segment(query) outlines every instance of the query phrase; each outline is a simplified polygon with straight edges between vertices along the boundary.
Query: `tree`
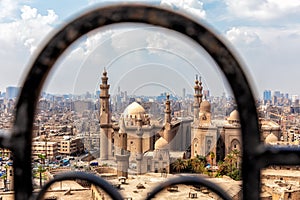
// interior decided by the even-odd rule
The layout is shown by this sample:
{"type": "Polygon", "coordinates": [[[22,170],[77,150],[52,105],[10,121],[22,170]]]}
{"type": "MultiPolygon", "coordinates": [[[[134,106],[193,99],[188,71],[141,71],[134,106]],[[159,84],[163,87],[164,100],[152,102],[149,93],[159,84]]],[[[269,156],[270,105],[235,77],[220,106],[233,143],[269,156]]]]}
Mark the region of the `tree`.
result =
{"type": "Polygon", "coordinates": [[[204,161],[197,158],[193,158],[195,159],[191,159],[190,164],[191,162],[191,168],[192,172],[199,173],[203,173],[205,170],[205,165],[206,163],[204,161]]]}
{"type": "Polygon", "coordinates": [[[40,184],[40,188],[42,188],[42,175],[46,170],[40,165],[39,164],[37,172],[39,173],[40,184]]]}
{"type": "Polygon", "coordinates": [[[240,167],[237,166],[237,161],[239,157],[239,151],[237,150],[233,150],[231,153],[227,154],[224,160],[224,162],[219,162],[218,165],[217,175],[215,176],[221,176],[226,175],[230,177],[235,180],[240,180],[241,178],[241,172],[240,167]]]}
{"type": "Polygon", "coordinates": [[[44,168],[46,156],[45,154],[39,154],[38,156],[39,160],[40,158],[44,168]]]}
{"type": "Polygon", "coordinates": [[[233,155],[234,154],[231,153],[227,154],[227,155],[224,160],[225,160],[225,164],[226,162],[229,166],[230,170],[231,173],[232,171],[232,167],[233,169],[232,163],[234,159],[233,155]]]}
{"type": "Polygon", "coordinates": [[[42,165],[40,165],[38,166],[38,170],[40,181],[40,187],[42,187],[42,172],[43,174],[46,170],[45,169],[45,158],[46,158],[45,154],[40,154],[37,156],[41,159],[42,165]]]}
{"type": "Polygon", "coordinates": [[[174,160],[176,161],[172,163],[172,167],[175,171],[179,173],[180,172],[183,170],[185,170],[187,167],[187,162],[185,160],[178,158],[180,159],[174,160]]]}
{"type": "Polygon", "coordinates": [[[232,152],[234,158],[233,161],[235,163],[235,167],[238,168],[238,163],[240,155],[240,151],[239,151],[236,149],[235,148],[232,152]]]}

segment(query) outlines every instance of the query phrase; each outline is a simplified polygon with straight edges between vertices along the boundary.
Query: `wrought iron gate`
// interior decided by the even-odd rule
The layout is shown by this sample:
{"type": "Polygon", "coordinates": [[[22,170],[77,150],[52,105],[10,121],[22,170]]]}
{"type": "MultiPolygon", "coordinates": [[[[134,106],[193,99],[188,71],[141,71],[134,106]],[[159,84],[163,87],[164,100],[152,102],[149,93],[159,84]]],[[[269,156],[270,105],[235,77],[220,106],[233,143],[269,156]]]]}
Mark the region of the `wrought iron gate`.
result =
{"type": "MultiPolygon", "coordinates": [[[[280,148],[276,148],[266,146],[260,142],[260,136],[258,120],[255,103],[249,83],[243,71],[242,64],[223,39],[202,22],[172,11],[147,5],[137,4],[123,4],[96,8],[78,17],[66,25],[54,35],[44,47],[32,64],[29,72],[26,77],[16,108],[14,127],[11,134],[0,134],[1,147],[7,148],[11,150],[13,154],[14,176],[14,185],[15,199],[18,200],[40,198],[52,182],[70,179],[82,179],[87,180],[102,188],[115,199],[122,199],[122,197],[112,186],[105,181],[93,175],[80,172],[75,172],[67,173],[52,180],[46,184],[37,197],[33,195],[31,160],[31,153],[32,131],[35,111],[39,95],[44,82],[53,66],[62,53],[76,40],[83,35],[99,27],[126,22],[143,23],[162,27],[176,31],[185,35],[196,42],[203,47],[216,63],[227,79],[231,87],[234,94],[240,115],[242,133],[243,151],[242,171],[243,189],[243,199],[260,199],[260,170],[269,165],[293,165],[300,164],[300,149],[280,148]]],[[[144,198],[149,199],[153,197],[166,186],[182,183],[187,184],[203,184],[226,200],[231,198],[218,186],[204,179],[199,178],[182,176],[181,178],[174,179],[160,185],[144,198]]]]}

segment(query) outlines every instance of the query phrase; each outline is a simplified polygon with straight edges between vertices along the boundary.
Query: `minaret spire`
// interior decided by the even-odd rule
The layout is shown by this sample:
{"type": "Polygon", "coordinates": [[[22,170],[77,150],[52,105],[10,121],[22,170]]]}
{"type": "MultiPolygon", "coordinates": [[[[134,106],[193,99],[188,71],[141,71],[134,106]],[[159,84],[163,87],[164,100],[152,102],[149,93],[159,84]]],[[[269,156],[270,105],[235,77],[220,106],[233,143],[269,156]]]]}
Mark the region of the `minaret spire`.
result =
{"type": "Polygon", "coordinates": [[[202,85],[201,76],[199,76],[199,91],[198,96],[199,106],[199,108],[202,101],[203,94],[202,93],[203,88],[202,85]]]}
{"type": "Polygon", "coordinates": [[[197,121],[199,117],[199,110],[200,106],[199,97],[199,88],[200,90],[199,86],[198,75],[196,75],[196,77],[194,89],[195,93],[194,91],[194,101],[193,105],[194,113],[194,121],[197,121]]]}
{"type": "Polygon", "coordinates": [[[170,123],[171,121],[171,112],[170,103],[169,96],[171,95],[167,94],[166,99],[167,97],[165,105],[165,120],[164,118],[165,124],[167,123],[170,123]]]}
{"type": "Polygon", "coordinates": [[[109,105],[109,99],[110,97],[109,92],[110,84],[109,86],[108,81],[107,72],[105,68],[104,69],[103,74],[101,78],[102,79],[102,83],[100,85],[100,136],[100,159],[103,160],[107,160],[111,155],[112,145],[110,140],[112,139],[109,130],[111,127],[111,121],[110,117],[111,115],[109,105]]]}

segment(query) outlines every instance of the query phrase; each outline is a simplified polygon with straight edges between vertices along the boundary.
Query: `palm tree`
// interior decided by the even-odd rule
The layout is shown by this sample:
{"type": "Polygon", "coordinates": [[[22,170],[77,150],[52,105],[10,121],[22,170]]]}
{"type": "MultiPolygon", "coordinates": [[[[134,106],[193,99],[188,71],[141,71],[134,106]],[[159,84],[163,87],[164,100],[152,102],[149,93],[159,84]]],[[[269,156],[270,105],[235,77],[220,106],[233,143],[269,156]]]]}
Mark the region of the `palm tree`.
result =
{"type": "Polygon", "coordinates": [[[37,172],[39,173],[40,184],[40,188],[42,188],[42,172],[43,174],[46,170],[40,165],[39,164],[37,172]]]}
{"type": "Polygon", "coordinates": [[[232,163],[234,159],[233,155],[234,154],[231,153],[227,154],[227,155],[224,160],[225,160],[225,161],[230,167],[230,172],[232,172],[232,163]]]}
{"type": "Polygon", "coordinates": [[[204,156],[197,155],[197,159],[198,159],[204,163],[206,164],[207,162],[206,157],[204,156]]]}
{"type": "Polygon", "coordinates": [[[186,169],[187,163],[185,160],[178,158],[180,159],[174,160],[176,161],[172,163],[172,167],[175,171],[179,173],[180,171],[186,169]]]}
{"type": "Polygon", "coordinates": [[[41,159],[42,165],[40,165],[38,166],[38,170],[40,181],[40,187],[42,187],[42,173],[46,171],[45,168],[45,158],[46,158],[45,154],[39,154],[38,157],[39,158],[41,159]]]}
{"type": "Polygon", "coordinates": [[[39,153],[38,158],[41,159],[43,166],[44,168],[45,162],[46,157],[45,154],[40,154],[39,153]]]}
{"type": "Polygon", "coordinates": [[[193,158],[195,159],[191,159],[191,168],[193,172],[199,173],[203,173],[205,169],[205,162],[204,162],[201,160],[197,158],[193,158]]]}
{"type": "Polygon", "coordinates": [[[235,148],[232,152],[234,159],[235,167],[238,168],[238,164],[240,153],[241,152],[236,149],[235,148]]]}

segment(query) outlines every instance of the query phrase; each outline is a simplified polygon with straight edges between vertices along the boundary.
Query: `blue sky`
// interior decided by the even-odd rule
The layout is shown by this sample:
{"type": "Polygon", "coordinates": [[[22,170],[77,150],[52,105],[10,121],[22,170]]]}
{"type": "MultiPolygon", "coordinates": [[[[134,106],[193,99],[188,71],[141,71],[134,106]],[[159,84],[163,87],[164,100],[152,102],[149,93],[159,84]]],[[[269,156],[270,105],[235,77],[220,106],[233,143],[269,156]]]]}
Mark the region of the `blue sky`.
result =
{"type": "MultiPolygon", "coordinates": [[[[132,94],[170,92],[180,95],[184,87],[191,94],[195,74],[200,74],[203,80],[205,89],[209,89],[212,94],[218,95],[227,90],[222,77],[216,66],[205,55],[203,50],[178,34],[147,26],[134,25],[117,27],[113,27],[89,34],[81,40],[76,43],[60,61],[53,72],[52,78],[48,80],[45,90],[54,93],[80,93],[97,90],[101,73],[104,67],[108,68],[112,93],[116,91],[118,86],[132,94]]],[[[222,0],[163,0],[159,1],[142,1],[144,2],[186,13],[202,19],[232,44],[247,67],[247,75],[254,81],[253,88],[260,97],[264,89],[278,90],[292,94],[300,94],[299,74],[300,26],[300,1],[290,0],[222,0]]],[[[50,33],[56,30],[79,13],[101,4],[95,0],[53,0],[49,1],[35,0],[0,0],[0,57],[1,61],[0,76],[0,91],[5,91],[6,86],[15,85],[20,86],[30,62],[50,33]]]]}

